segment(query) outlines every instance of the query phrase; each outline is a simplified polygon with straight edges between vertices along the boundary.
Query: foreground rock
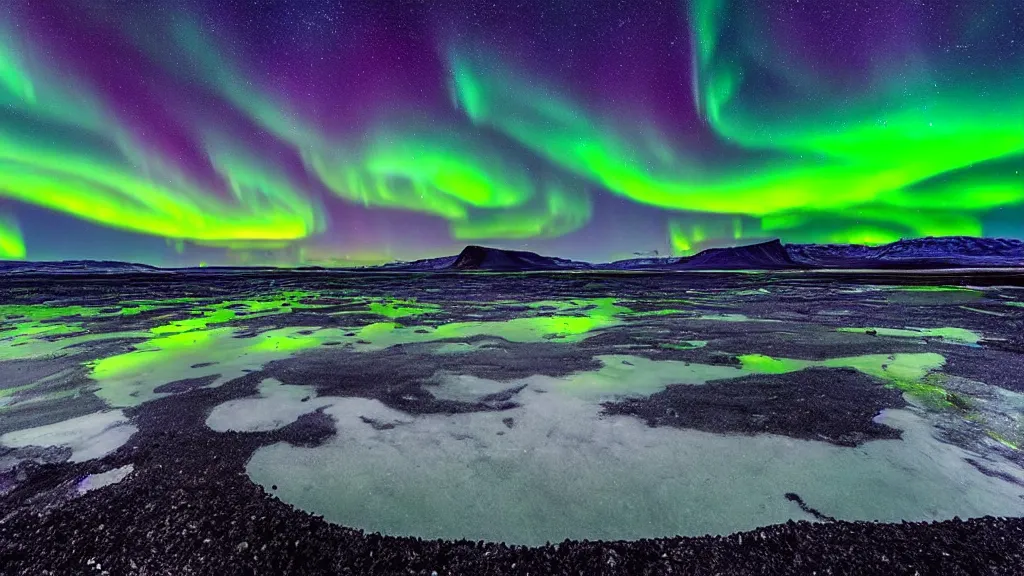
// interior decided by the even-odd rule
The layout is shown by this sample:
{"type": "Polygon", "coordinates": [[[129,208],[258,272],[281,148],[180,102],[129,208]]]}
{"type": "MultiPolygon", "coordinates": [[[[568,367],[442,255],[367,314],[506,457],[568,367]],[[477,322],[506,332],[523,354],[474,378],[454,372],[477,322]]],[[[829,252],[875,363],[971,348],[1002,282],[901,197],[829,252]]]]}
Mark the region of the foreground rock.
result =
{"type": "Polygon", "coordinates": [[[1016,574],[1024,563],[1024,519],[984,518],[933,523],[791,522],[724,537],[650,539],[628,542],[567,542],[532,548],[490,543],[389,537],[341,527],[292,508],[249,480],[244,467],[256,448],[279,441],[308,446],[321,444],[335,432],[331,420],[318,411],[277,430],[251,433],[217,433],[202,425],[210,409],[227,400],[252,394],[259,382],[255,373],[217,389],[202,389],[148,403],[135,414],[140,431],[121,449],[99,460],[32,466],[20,471],[28,477],[0,500],[0,574],[9,575],[78,574],[214,575],[255,574],[420,574],[424,575],[525,574],[1016,574]],[[131,464],[134,470],[119,482],[78,496],[71,488],[88,474],[98,474],[131,464]]]}
{"type": "Polygon", "coordinates": [[[295,511],[237,475],[208,479],[189,488],[172,490],[150,477],[129,487],[112,487],[95,493],[43,517],[23,512],[6,516],[0,527],[0,562],[5,574],[331,574],[812,574],[1016,574],[1024,563],[1024,519],[987,519],[892,525],[865,523],[789,523],[726,537],[675,538],[626,542],[567,542],[536,548],[509,547],[501,544],[393,538],[346,529],[295,511]]]}

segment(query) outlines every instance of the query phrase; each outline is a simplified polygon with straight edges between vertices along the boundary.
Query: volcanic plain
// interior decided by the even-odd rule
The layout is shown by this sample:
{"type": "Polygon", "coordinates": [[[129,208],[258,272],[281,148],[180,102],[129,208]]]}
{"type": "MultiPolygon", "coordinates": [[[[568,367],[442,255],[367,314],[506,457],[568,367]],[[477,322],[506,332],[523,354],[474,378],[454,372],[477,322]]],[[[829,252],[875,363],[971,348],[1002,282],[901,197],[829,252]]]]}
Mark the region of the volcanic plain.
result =
{"type": "Polygon", "coordinates": [[[9,276],[0,288],[0,574],[517,574],[804,573],[1014,573],[1024,562],[1024,273],[1002,271],[552,272],[458,272],[197,271],[9,276]]]}

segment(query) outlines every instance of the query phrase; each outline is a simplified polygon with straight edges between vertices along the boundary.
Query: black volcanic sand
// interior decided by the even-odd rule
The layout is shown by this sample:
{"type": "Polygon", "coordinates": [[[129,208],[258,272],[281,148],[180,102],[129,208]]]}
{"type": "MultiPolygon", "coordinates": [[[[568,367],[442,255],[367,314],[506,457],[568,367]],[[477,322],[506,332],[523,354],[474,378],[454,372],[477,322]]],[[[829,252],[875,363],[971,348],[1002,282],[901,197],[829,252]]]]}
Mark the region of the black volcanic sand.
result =
{"type": "MultiPolygon", "coordinates": [[[[203,426],[206,413],[216,404],[254,392],[259,378],[250,375],[218,389],[204,389],[151,402],[135,415],[140,430],[127,445],[102,460],[79,464],[60,464],[28,468],[29,481],[0,501],[0,566],[5,574],[241,574],[725,574],[916,574],[1016,574],[1024,561],[1024,519],[985,518],[928,523],[881,524],[862,522],[790,522],[724,537],[672,538],[619,542],[573,542],[530,548],[491,543],[396,538],[347,529],[293,509],[247,479],[244,465],[258,446],[280,441],[306,446],[319,444],[334,431],[329,418],[319,413],[308,414],[287,427],[268,433],[216,433],[203,426]],[[62,494],[83,475],[133,462],[136,471],[122,482],[74,499],[40,498],[40,494],[62,494]]],[[[801,504],[799,495],[785,495],[801,504]]]]}
{"type": "MultiPolygon", "coordinates": [[[[433,398],[424,387],[439,370],[497,380],[512,380],[538,374],[558,376],[599,368],[602,364],[588,355],[582,355],[572,347],[559,347],[541,343],[503,343],[500,348],[446,355],[432,354],[435,344],[396,345],[382,351],[352,352],[341,349],[318,350],[296,357],[270,362],[263,370],[265,377],[273,377],[286,384],[314,386],[319,395],[368,397],[377,399],[393,408],[413,413],[455,413],[473,411],[472,406],[433,398]]],[[[494,338],[482,338],[490,342],[494,338]]]]}
{"type": "Polygon", "coordinates": [[[853,370],[812,368],[786,375],[754,375],[731,380],[712,382],[702,386],[675,385],[646,398],[605,403],[605,413],[639,416],[652,426],[672,426],[718,433],[739,433],[746,434],[771,433],[812,440],[821,440],[844,446],[855,446],[870,440],[901,438],[901,432],[872,420],[883,408],[903,408],[906,404],[900,391],[881,387],[871,378],[853,370]]]}
{"type": "MultiPolygon", "coordinates": [[[[102,459],[70,464],[70,449],[0,447],[0,462],[27,459],[0,476],[0,574],[666,574],[806,574],[1019,574],[1024,561],[1024,519],[983,518],[932,523],[792,522],[725,537],[673,538],[627,542],[574,542],[531,548],[459,541],[428,541],[368,534],[332,524],[286,505],[247,477],[244,466],[257,448],[279,442],[315,447],[336,434],[332,419],[316,411],[277,431],[261,433],[217,433],[206,427],[205,419],[215,405],[255,394],[263,378],[312,387],[321,395],[366,397],[411,414],[499,411],[514,407],[514,392],[495,393],[470,402],[437,399],[429,391],[438,371],[508,382],[533,375],[559,376],[600,367],[596,354],[627,354],[655,359],[738,366],[738,353],[813,360],[870,354],[937,352],[947,358],[944,374],[1021,392],[1024,309],[1006,304],[1024,298],[1019,274],[711,274],[515,274],[419,275],[265,271],[249,273],[5,279],[0,286],[0,302],[118,307],[118,301],[179,298],[212,299],[128,316],[82,319],[91,334],[141,330],[176,319],[194,319],[193,309],[226,300],[254,299],[283,289],[308,291],[307,303],[328,302],[326,308],[235,319],[229,325],[248,335],[283,326],[348,327],[390,320],[368,313],[363,303],[344,300],[350,297],[414,299],[441,307],[420,315],[392,320],[407,326],[435,326],[449,322],[500,321],[526,314],[555,314],[526,308],[525,302],[613,297],[637,313],[678,308],[682,315],[637,315],[576,343],[511,343],[491,336],[468,339],[481,347],[459,354],[435,354],[436,342],[401,345],[367,353],[329,345],[269,363],[218,388],[206,388],[211,378],[180,378],[157,388],[172,395],[125,411],[139,430],[126,445],[102,459]],[[930,338],[894,338],[836,332],[839,327],[948,327],[976,330],[986,337],[977,348],[930,338]],[[78,497],[74,488],[83,476],[130,464],[135,471],[121,482],[78,497]],[[978,292],[902,291],[905,284],[977,286],[978,292]],[[743,314],[756,321],[694,320],[693,316],[743,314]],[[661,345],[704,340],[708,345],[680,351],[661,345]]],[[[848,446],[899,436],[899,431],[872,421],[880,409],[906,406],[900,393],[863,374],[845,369],[814,368],[782,375],[753,375],[696,386],[677,384],[651,396],[606,403],[605,412],[635,416],[653,426],[668,426],[731,434],[778,434],[848,446]]],[[[103,408],[83,363],[130,350],[135,338],[90,342],[61,357],[0,361],[0,390],[46,380],[13,398],[34,400],[1,408],[0,433],[64,421],[103,408]]],[[[946,432],[947,439],[967,447],[987,440],[983,428],[962,426],[946,432]]],[[[947,410],[950,421],[975,414],[970,403],[947,410]]],[[[779,494],[814,512],[790,487],[779,486],[779,494]]],[[[970,463],[993,478],[1004,474],[980,460],[970,463]]]]}

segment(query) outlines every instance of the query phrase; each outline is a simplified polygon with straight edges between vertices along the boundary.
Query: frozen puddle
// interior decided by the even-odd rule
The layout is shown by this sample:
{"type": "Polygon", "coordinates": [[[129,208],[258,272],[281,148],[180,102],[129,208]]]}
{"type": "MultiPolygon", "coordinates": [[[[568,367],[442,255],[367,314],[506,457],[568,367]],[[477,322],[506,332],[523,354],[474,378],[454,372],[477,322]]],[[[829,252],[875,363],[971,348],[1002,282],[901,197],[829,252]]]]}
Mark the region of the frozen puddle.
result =
{"type": "Polygon", "coordinates": [[[214,408],[206,421],[207,426],[216,431],[261,432],[274,430],[289,424],[302,415],[332,403],[335,399],[316,398],[312,388],[304,386],[286,386],[273,379],[266,379],[261,383],[258,398],[245,398],[229,401],[214,408]]]}
{"type": "Polygon", "coordinates": [[[79,482],[77,486],[77,491],[79,495],[114,484],[118,483],[134,471],[134,467],[131,463],[127,465],[100,473],[88,475],[79,482]]]}
{"type": "MultiPolygon", "coordinates": [[[[811,519],[783,494],[793,491],[824,514],[848,520],[927,520],[990,515],[1024,515],[1024,488],[980,473],[963,459],[977,456],[934,439],[928,422],[908,410],[888,410],[877,419],[904,432],[904,440],[875,441],[854,449],[778,436],[732,436],[668,428],[650,428],[636,418],[600,415],[599,400],[568,385],[573,380],[536,376],[509,384],[454,377],[440,387],[439,394],[478,393],[526,385],[514,398],[522,407],[500,412],[415,417],[388,408],[373,399],[323,398],[317,400],[336,421],[339,433],[319,448],[303,448],[281,443],[259,449],[248,464],[249,475],[263,486],[277,485],[279,498],[338,524],[395,535],[496,540],[526,545],[569,539],[613,539],[729,533],[793,519],[811,519]],[[394,423],[394,427],[373,426],[380,422],[394,423]]],[[[276,403],[292,419],[295,399],[276,403]]]]}
{"type": "Polygon", "coordinates": [[[46,447],[54,446],[69,447],[72,451],[70,462],[81,462],[106,456],[127,442],[137,430],[129,421],[120,410],[94,413],[53,424],[11,432],[0,436],[0,444],[14,448],[33,446],[46,447]]]}

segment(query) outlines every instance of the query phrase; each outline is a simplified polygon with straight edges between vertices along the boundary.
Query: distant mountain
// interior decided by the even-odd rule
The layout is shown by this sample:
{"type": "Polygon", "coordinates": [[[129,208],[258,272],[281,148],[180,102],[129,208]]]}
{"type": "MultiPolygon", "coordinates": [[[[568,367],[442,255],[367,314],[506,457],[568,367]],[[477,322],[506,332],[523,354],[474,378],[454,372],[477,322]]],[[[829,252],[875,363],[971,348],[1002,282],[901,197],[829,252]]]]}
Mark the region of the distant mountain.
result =
{"type": "Polygon", "coordinates": [[[602,270],[620,270],[624,271],[633,270],[669,270],[682,259],[679,257],[642,257],[638,258],[614,261],[609,263],[594,264],[592,268],[602,270]]]}
{"type": "Polygon", "coordinates": [[[553,257],[543,256],[533,252],[508,250],[471,245],[465,248],[456,256],[445,257],[387,264],[376,268],[377,270],[394,271],[525,271],[590,269],[591,264],[553,257]]]}
{"type": "Polygon", "coordinates": [[[671,267],[675,269],[696,270],[771,270],[804,268],[809,267],[792,259],[784,245],[778,239],[767,242],[751,245],[723,248],[714,248],[706,250],[687,258],[682,258],[671,267]]]}
{"type": "Polygon", "coordinates": [[[522,270],[546,270],[581,269],[590,268],[589,264],[554,257],[542,256],[534,252],[505,250],[472,245],[466,247],[457,257],[451,268],[457,270],[490,270],[499,271],[522,270]]]}
{"type": "MultiPolygon", "coordinates": [[[[709,249],[688,257],[646,257],[596,264],[541,255],[533,252],[508,250],[471,245],[457,255],[356,269],[369,272],[546,271],[573,270],[611,271],[763,270],[846,269],[912,270],[970,268],[1024,268],[1024,242],[1013,239],[995,239],[956,236],[911,239],[878,246],[835,244],[783,244],[778,240],[743,246],[709,249]]],[[[228,267],[165,269],[142,264],[108,261],[81,260],[57,262],[0,262],[0,275],[28,274],[121,274],[180,272],[216,274],[250,272],[262,268],[228,267]]],[[[330,269],[307,267],[298,269],[312,272],[330,269]]]]}
{"type": "Polygon", "coordinates": [[[407,262],[394,262],[367,268],[371,270],[413,271],[440,271],[450,269],[459,256],[446,256],[435,258],[418,260],[407,262]]]}
{"type": "Polygon", "coordinates": [[[614,271],[752,270],[848,269],[920,269],[1024,267],[1024,242],[1018,240],[963,237],[929,237],[905,240],[879,246],[847,245],[783,244],[778,240],[743,246],[709,249],[688,257],[644,257],[599,264],[592,264],[544,256],[533,253],[469,246],[449,264],[446,258],[440,268],[447,270],[605,270],[614,271]]]}
{"type": "Polygon", "coordinates": [[[38,262],[16,261],[0,261],[0,274],[44,274],[48,275],[65,274],[109,274],[132,273],[146,273],[161,272],[160,268],[142,264],[113,261],[74,260],[66,261],[38,262]]]}
{"type": "Polygon", "coordinates": [[[931,237],[902,240],[889,244],[876,246],[826,244],[796,244],[786,245],[786,249],[792,259],[801,264],[812,268],[910,269],[1024,267],[1024,242],[1014,239],[996,239],[959,236],[946,237],[931,237]]]}
{"type": "Polygon", "coordinates": [[[743,246],[708,249],[690,257],[652,258],[639,258],[594,265],[595,269],[612,270],[768,270],[808,268],[808,266],[791,258],[785,247],[778,239],[763,243],[743,246]]]}

